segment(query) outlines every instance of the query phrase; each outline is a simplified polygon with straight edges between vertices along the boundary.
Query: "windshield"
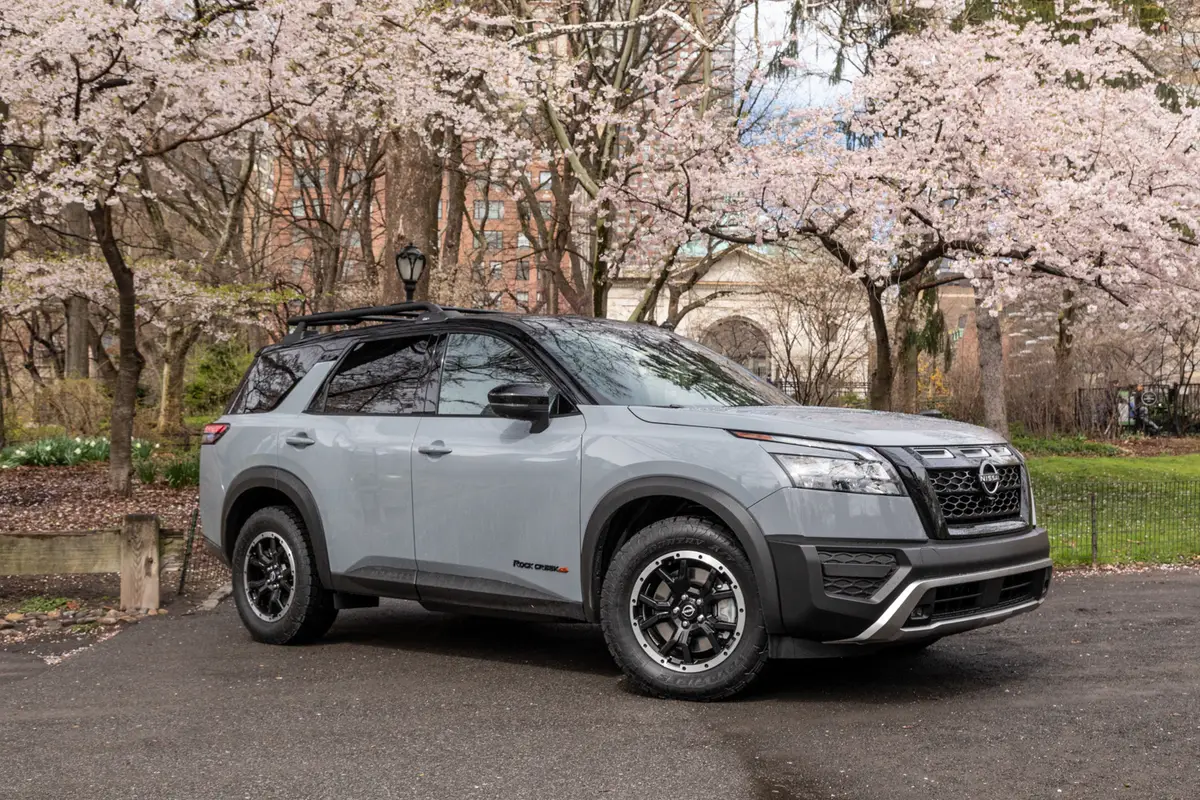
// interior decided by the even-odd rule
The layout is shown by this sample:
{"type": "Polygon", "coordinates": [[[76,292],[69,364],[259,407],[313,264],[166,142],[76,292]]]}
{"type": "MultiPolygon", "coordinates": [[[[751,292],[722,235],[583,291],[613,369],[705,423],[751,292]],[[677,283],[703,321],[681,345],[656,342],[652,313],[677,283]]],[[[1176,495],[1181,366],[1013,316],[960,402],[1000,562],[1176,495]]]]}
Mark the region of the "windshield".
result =
{"type": "Polygon", "coordinates": [[[649,325],[619,324],[584,319],[550,318],[526,321],[536,338],[604,404],[659,406],[738,406],[795,405],[794,400],[734,362],[680,336],[649,325]]]}

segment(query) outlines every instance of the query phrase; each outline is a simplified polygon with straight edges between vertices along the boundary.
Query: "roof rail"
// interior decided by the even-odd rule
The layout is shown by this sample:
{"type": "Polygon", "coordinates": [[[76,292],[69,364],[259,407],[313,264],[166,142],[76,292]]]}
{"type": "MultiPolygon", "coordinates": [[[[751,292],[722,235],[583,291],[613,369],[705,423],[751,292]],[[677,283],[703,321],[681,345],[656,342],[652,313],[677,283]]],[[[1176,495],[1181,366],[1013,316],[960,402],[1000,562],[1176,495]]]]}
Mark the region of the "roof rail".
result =
{"type": "Polygon", "coordinates": [[[395,322],[409,320],[437,321],[447,319],[460,313],[455,309],[445,309],[438,305],[430,302],[407,302],[405,303],[318,313],[287,318],[287,323],[291,329],[281,343],[291,343],[303,339],[312,328],[340,325],[354,325],[366,322],[395,322]]]}

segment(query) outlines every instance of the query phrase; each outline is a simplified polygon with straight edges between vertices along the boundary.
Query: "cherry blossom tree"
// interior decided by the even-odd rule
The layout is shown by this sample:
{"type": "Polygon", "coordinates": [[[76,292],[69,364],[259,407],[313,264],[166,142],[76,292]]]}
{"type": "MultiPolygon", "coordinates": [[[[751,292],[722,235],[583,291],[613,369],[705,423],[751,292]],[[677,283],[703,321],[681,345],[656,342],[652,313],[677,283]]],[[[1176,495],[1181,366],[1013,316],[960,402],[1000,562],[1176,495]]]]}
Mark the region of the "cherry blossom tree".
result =
{"type": "MultiPolygon", "coordinates": [[[[138,299],[135,315],[140,340],[157,351],[161,380],[158,430],[171,433],[182,429],[183,368],[188,350],[203,334],[217,341],[231,339],[240,328],[261,324],[273,309],[286,303],[293,294],[268,286],[243,283],[214,286],[196,278],[199,272],[196,263],[153,261],[135,264],[135,287],[138,299]]],[[[0,312],[15,320],[50,309],[49,314],[62,313],[62,300],[67,297],[84,297],[104,328],[112,327],[120,312],[120,300],[104,262],[83,258],[44,260],[17,257],[6,261],[6,281],[0,289],[0,312]]]]}
{"type": "Polygon", "coordinates": [[[10,113],[3,130],[3,171],[8,179],[0,192],[0,216],[46,221],[74,203],[86,209],[94,242],[109,269],[118,297],[119,362],[113,402],[110,483],[115,492],[130,491],[130,442],[137,382],[144,361],[137,340],[137,294],[131,249],[143,244],[122,224],[128,210],[148,189],[137,179],[156,162],[190,145],[201,144],[233,153],[245,147],[250,136],[270,121],[287,124],[310,118],[418,128],[425,118],[451,119],[464,127],[484,123],[478,109],[462,110],[454,101],[456,86],[427,79],[454,69],[461,76],[477,70],[490,74],[491,105],[499,109],[517,98],[526,60],[479,32],[471,8],[432,10],[415,1],[372,0],[143,0],[120,4],[75,0],[48,0],[6,8],[0,18],[0,94],[10,113]]]}
{"type": "MultiPolygon", "coordinates": [[[[893,374],[893,347],[886,304],[892,292],[936,287],[941,280],[968,279],[976,283],[986,314],[999,299],[1017,296],[1036,274],[1119,296],[1130,312],[1153,309],[1197,285],[1196,241],[1200,197],[1196,110],[1162,103],[1161,80],[1141,55],[1157,46],[1145,33],[1101,10],[1043,21],[1015,11],[977,24],[956,26],[954,15],[932,15],[920,33],[895,35],[875,56],[875,67],[838,109],[799,109],[760,131],[736,130],[679,103],[658,116],[653,145],[623,167],[633,178],[605,185],[615,203],[644,220],[639,245],[656,249],[707,236],[745,244],[807,236],[818,243],[866,288],[877,353],[870,398],[874,408],[888,408],[893,374]]],[[[1002,410],[993,409],[987,421],[1003,429],[1002,410]]]]}

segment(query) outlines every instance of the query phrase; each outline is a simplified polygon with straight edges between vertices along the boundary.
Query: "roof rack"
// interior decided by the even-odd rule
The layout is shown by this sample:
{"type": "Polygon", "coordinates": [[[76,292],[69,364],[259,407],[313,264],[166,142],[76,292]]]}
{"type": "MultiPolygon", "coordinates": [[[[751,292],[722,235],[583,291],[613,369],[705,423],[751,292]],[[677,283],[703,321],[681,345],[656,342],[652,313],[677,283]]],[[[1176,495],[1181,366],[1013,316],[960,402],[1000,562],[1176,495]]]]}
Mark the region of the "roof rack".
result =
{"type": "Polygon", "coordinates": [[[408,302],[397,304],[318,313],[287,318],[287,323],[291,329],[281,343],[293,343],[306,337],[312,328],[340,325],[351,326],[366,322],[441,321],[462,314],[482,314],[495,313],[487,310],[450,307],[443,307],[431,302],[408,302]]]}

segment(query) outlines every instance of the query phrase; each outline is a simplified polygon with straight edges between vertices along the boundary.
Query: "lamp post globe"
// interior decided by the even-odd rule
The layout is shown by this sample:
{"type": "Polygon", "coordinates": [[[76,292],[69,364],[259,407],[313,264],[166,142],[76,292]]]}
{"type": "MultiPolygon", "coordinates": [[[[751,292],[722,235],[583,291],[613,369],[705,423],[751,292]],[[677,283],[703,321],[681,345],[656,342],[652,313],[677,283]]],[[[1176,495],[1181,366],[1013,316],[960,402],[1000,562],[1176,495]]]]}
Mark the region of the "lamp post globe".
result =
{"type": "Polygon", "coordinates": [[[405,289],[405,302],[412,302],[415,290],[426,265],[426,256],[411,242],[396,254],[396,269],[405,289]]]}

